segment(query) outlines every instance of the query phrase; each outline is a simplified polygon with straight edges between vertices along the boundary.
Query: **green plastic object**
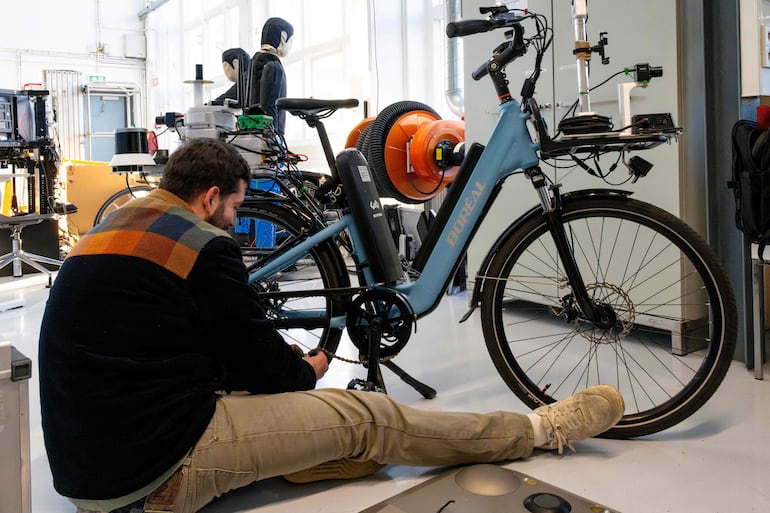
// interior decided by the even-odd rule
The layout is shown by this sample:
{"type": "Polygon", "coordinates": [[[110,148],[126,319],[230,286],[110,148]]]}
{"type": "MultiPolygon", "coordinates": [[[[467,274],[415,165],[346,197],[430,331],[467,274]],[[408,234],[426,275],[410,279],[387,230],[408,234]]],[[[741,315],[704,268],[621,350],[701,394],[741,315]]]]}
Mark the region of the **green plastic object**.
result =
{"type": "Polygon", "coordinates": [[[242,115],[238,116],[238,125],[240,130],[258,129],[273,128],[273,117],[266,115],[258,114],[256,115],[242,115]]]}

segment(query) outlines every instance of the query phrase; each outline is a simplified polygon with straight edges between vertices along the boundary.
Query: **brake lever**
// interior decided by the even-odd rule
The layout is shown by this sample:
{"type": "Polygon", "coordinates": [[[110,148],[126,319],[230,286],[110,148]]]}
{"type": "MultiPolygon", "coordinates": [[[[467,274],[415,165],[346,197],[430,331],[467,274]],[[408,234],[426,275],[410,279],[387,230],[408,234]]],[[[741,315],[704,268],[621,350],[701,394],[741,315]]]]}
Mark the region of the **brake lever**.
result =
{"type": "Polygon", "coordinates": [[[473,79],[477,81],[486,76],[489,72],[488,66],[491,61],[495,57],[499,55],[507,49],[510,44],[509,42],[505,42],[498,45],[493,52],[493,58],[485,62],[476,69],[471,75],[473,79]]]}
{"type": "Polygon", "coordinates": [[[494,49],[492,58],[481,65],[471,75],[473,79],[477,81],[486,76],[489,72],[489,64],[494,61],[496,61],[496,58],[503,54],[504,52],[515,51],[513,47],[516,41],[507,41],[500,44],[494,49]]]}
{"type": "Polygon", "coordinates": [[[488,62],[485,62],[475,70],[471,75],[473,79],[477,81],[484,77],[488,74],[488,62]]]}
{"type": "Polygon", "coordinates": [[[509,12],[509,9],[505,6],[495,6],[491,7],[480,7],[479,10],[481,14],[487,14],[491,13],[493,16],[496,15],[503,14],[509,12]]]}

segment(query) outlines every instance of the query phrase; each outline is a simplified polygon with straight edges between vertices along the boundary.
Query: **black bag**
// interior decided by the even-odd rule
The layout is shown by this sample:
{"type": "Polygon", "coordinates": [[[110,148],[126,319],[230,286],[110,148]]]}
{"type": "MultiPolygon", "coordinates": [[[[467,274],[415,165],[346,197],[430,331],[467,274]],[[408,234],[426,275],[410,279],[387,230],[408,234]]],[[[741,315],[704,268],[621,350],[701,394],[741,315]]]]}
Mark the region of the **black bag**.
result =
{"type": "Polygon", "coordinates": [[[740,120],[734,125],[732,133],[732,180],[728,182],[728,187],[733,189],[736,203],[736,225],[751,242],[759,245],[759,257],[762,261],[764,248],[770,241],[770,131],[760,130],[754,121],[740,120]]]}

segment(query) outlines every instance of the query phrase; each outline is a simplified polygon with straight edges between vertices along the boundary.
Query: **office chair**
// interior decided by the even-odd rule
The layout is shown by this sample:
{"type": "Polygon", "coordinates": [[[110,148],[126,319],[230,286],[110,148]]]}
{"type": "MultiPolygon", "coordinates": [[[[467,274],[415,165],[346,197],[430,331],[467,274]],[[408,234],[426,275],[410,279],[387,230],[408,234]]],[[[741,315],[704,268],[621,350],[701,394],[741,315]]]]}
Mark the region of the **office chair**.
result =
{"type": "Polygon", "coordinates": [[[22,276],[22,263],[25,263],[37,270],[48,275],[48,286],[52,286],[52,271],[40,264],[43,263],[60,267],[63,261],[27,252],[22,249],[22,241],[21,232],[27,226],[40,223],[46,220],[57,218],[59,214],[55,213],[31,213],[12,216],[7,216],[0,214],[0,229],[11,229],[12,247],[11,252],[4,255],[0,256],[0,270],[13,262],[13,276],[18,277],[22,276]]]}

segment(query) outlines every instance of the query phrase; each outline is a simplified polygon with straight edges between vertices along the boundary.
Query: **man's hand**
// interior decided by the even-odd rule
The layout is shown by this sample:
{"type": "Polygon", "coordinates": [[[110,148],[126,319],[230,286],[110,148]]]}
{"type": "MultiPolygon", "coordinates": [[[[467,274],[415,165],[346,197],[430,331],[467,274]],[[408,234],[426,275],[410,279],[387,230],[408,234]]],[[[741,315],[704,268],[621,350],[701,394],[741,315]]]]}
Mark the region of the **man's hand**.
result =
{"type": "Polygon", "coordinates": [[[320,379],[325,374],[329,367],[328,363],[328,359],[323,351],[312,350],[306,355],[300,346],[292,343],[291,347],[296,354],[308,362],[313,368],[317,379],[320,379]]]}
{"type": "Polygon", "coordinates": [[[327,371],[329,367],[328,360],[325,353],[320,350],[316,353],[312,352],[302,358],[309,363],[313,368],[315,372],[316,380],[322,378],[327,371]]]}

